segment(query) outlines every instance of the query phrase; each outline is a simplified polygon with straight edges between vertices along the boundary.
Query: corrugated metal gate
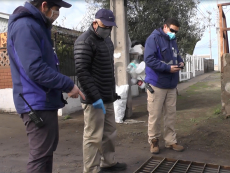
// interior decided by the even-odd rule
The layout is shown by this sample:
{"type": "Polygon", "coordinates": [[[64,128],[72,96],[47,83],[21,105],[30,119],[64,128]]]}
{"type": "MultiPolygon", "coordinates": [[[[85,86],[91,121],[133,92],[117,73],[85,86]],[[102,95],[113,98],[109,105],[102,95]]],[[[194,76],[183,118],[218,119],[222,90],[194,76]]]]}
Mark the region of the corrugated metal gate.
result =
{"type": "Polygon", "coordinates": [[[210,164],[202,163],[187,161],[178,160],[165,158],[155,157],[154,156],[149,159],[136,171],[133,173],[230,173],[230,167],[210,164]]]}

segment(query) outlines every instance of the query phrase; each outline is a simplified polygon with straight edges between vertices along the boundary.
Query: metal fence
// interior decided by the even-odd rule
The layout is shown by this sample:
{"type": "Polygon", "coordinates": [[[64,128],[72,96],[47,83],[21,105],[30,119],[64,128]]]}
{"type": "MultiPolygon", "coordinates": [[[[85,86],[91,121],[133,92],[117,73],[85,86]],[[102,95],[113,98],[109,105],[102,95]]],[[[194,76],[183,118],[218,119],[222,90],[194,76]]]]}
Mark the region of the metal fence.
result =
{"type": "Polygon", "coordinates": [[[75,67],[74,54],[74,44],[75,40],[79,37],[76,35],[71,35],[58,32],[55,32],[53,35],[54,43],[54,47],[58,57],[60,64],[59,69],[60,67],[60,72],[65,75],[68,76],[76,83],[75,67]]]}
{"type": "Polygon", "coordinates": [[[185,58],[184,59],[184,60],[186,64],[185,68],[179,72],[179,81],[183,81],[193,78],[191,77],[195,77],[198,71],[199,72],[204,73],[204,58],[202,56],[192,55],[187,54],[185,58]]]}
{"type": "MultiPolygon", "coordinates": [[[[183,70],[182,69],[179,73],[179,79],[180,83],[182,81],[188,80],[200,74],[203,74],[204,72],[204,57],[201,55],[190,55],[188,54],[183,58],[186,64],[186,65],[183,70]]],[[[138,53],[130,53],[130,61],[135,60],[137,60],[139,62],[143,61],[143,55],[139,55],[138,53]]]]}

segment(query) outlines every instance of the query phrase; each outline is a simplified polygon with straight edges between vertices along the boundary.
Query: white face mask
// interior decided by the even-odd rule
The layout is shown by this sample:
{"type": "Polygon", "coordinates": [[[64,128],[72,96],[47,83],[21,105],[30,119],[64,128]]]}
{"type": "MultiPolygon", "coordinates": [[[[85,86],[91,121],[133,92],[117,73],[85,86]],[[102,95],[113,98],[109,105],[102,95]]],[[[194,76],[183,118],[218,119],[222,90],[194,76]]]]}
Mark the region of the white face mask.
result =
{"type": "Polygon", "coordinates": [[[50,21],[52,23],[59,17],[60,13],[61,12],[57,11],[51,9],[52,13],[50,17],[47,17],[50,21]]]}

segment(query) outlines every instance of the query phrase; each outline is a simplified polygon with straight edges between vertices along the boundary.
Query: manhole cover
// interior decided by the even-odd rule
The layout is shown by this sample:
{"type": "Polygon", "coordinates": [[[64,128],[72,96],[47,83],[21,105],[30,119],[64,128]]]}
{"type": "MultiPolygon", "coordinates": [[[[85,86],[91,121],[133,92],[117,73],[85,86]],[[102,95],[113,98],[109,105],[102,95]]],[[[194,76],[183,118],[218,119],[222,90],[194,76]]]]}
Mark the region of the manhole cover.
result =
{"type": "Polygon", "coordinates": [[[154,157],[154,156],[149,159],[137,170],[133,173],[230,173],[230,166],[223,166],[210,164],[202,163],[187,161],[171,159],[166,158],[154,157]]]}

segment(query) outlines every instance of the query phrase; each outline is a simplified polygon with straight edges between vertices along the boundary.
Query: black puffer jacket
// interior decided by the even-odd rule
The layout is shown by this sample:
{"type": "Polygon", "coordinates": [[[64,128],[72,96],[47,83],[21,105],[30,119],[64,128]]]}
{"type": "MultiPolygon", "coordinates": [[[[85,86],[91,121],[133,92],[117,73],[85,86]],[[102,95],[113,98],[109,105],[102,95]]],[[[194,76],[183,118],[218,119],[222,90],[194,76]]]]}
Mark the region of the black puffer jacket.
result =
{"type": "Polygon", "coordinates": [[[81,100],[81,102],[87,104],[91,104],[98,100],[98,99],[102,99],[105,104],[114,102],[117,98],[117,94],[115,92],[114,62],[113,57],[114,51],[114,47],[110,37],[104,39],[98,36],[95,32],[92,25],[88,30],[78,37],[79,38],[75,41],[74,50],[74,55],[75,61],[76,73],[78,80],[78,86],[85,95],[87,100],[81,100]]]}

